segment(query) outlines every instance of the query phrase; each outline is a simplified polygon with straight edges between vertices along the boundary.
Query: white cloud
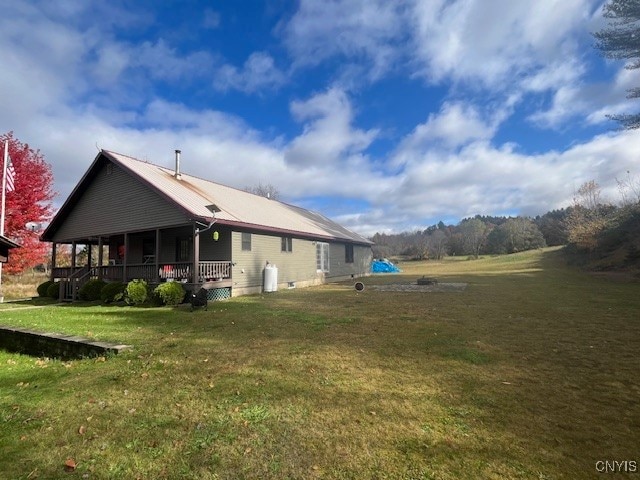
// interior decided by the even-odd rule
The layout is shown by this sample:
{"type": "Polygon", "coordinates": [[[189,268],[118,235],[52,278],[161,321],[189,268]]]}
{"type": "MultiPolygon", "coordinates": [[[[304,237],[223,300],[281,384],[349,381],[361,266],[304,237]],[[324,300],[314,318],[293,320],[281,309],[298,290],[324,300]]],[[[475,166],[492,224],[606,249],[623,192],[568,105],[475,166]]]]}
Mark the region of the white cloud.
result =
{"type": "Polygon", "coordinates": [[[569,58],[559,62],[551,63],[536,71],[524,78],[521,84],[522,88],[527,92],[540,93],[555,89],[562,85],[573,84],[583,76],[586,70],[585,66],[576,59],[569,58]]]}
{"type": "Polygon", "coordinates": [[[399,64],[413,73],[437,83],[450,80],[457,82],[463,81],[482,87],[506,89],[518,83],[520,77],[546,71],[552,63],[554,70],[565,62],[576,62],[578,41],[589,35],[584,29],[585,24],[596,25],[590,16],[599,4],[597,0],[541,0],[534,2],[514,2],[510,0],[410,0],[399,2],[386,2],[379,0],[337,0],[329,2],[302,1],[292,18],[280,28],[280,32],[296,66],[315,66],[334,57],[346,59],[345,69],[354,64],[366,64],[369,78],[376,79],[390,72],[399,64]]]}
{"type": "Polygon", "coordinates": [[[568,84],[557,89],[553,95],[550,107],[536,112],[529,117],[532,122],[543,127],[552,128],[558,128],[568,121],[576,121],[576,117],[582,117],[579,121],[592,125],[608,121],[605,115],[627,113],[638,107],[638,104],[626,98],[627,91],[637,85],[637,72],[620,67],[612,82],[599,82],[587,83],[583,81],[568,84]]]}
{"type": "Polygon", "coordinates": [[[452,3],[441,0],[436,2],[416,1],[414,8],[416,61],[422,64],[421,74],[436,82],[446,79],[457,81],[478,81],[486,87],[505,88],[505,80],[513,79],[524,73],[536,70],[549,63],[575,55],[574,33],[584,22],[592,2],[587,0],[549,0],[533,2],[514,2],[510,0],[458,0],[452,3]]]}
{"type": "Polygon", "coordinates": [[[474,141],[458,152],[451,151],[447,153],[426,147],[418,158],[412,151],[412,160],[397,177],[403,181],[373,205],[377,207],[384,206],[389,218],[403,217],[432,219],[447,215],[458,218],[480,214],[520,214],[531,215],[542,214],[549,210],[569,206],[574,190],[586,181],[593,179],[603,186],[608,194],[615,197],[615,177],[621,178],[627,170],[637,171],[639,167],[635,152],[640,146],[640,132],[634,131],[600,135],[589,141],[575,145],[563,151],[552,151],[537,155],[529,155],[517,152],[509,145],[496,147],[483,140],[474,141]]]}
{"type": "Polygon", "coordinates": [[[248,93],[253,93],[265,89],[276,89],[283,85],[286,80],[286,75],[276,67],[274,60],[270,55],[264,52],[253,52],[245,62],[241,70],[239,70],[234,66],[227,64],[223,66],[215,73],[214,86],[218,89],[223,91],[234,89],[248,93]]]}
{"type": "Polygon", "coordinates": [[[258,132],[254,131],[239,117],[219,111],[207,109],[203,110],[188,109],[185,105],[160,99],[155,99],[148,104],[143,112],[137,116],[138,123],[148,128],[160,129],[169,131],[174,130],[188,131],[204,135],[213,135],[219,138],[235,138],[253,141],[259,137],[258,132]]]}
{"type": "MultiPolygon", "coordinates": [[[[494,134],[498,125],[490,119],[484,119],[480,113],[474,106],[458,102],[445,102],[438,114],[430,114],[427,122],[418,125],[411,134],[400,143],[399,150],[405,154],[411,154],[426,149],[433,149],[437,148],[454,149],[475,140],[484,139],[490,139],[494,134]]],[[[396,159],[401,163],[406,163],[407,159],[396,159]]]]}
{"type": "Polygon", "coordinates": [[[353,111],[349,100],[345,92],[337,88],[333,88],[324,93],[316,95],[305,101],[299,101],[291,103],[291,112],[298,121],[305,122],[303,133],[292,141],[285,153],[285,160],[292,165],[307,167],[321,165],[330,166],[343,159],[359,153],[366,149],[378,134],[376,130],[365,131],[353,128],[353,111]]]}
{"type": "Polygon", "coordinates": [[[571,103],[585,87],[583,80],[586,70],[580,48],[591,41],[588,28],[595,29],[599,20],[599,0],[541,0],[534,2],[514,2],[510,0],[409,0],[402,2],[359,1],[301,2],[293,17],[280,29],[295,66],[307,67],[329,62],[336,57],[343,59],[336,81],[350,90],[356,90],[363,79],[374,80],[400,70],[434,83],[460,85],[505,101],[541,94],[555,97],[551,106],[543,108],[531,116],[532,123],[547,128],[556,128],[566,119],[584,114],[584,105],[580,102],[571,103]]]}
{"type": "Polygon", "coordinates": [[[282,29],[285,44],[294,60],[294,65],[301,67],[316,65],[333,56],[339,56],[352,60],[363,60],[368,63],[370,74],[374,79],[387,72],[396,60],[398,52],[395,43],[406,36],[404,11],[406,7],[400,2],[390,2],[382,0],[336,0],[328,2],[319,2],[312,0],[302,0],[297,11],[291,20],[282,29]]]}
{"type": "Polygon", "coordinates": [[[118,83],[121,77],[131,63],[132,52],[123,45],[116,43],[108,43],[97,47],[95,51],[96,59],[95,63],[92,67],[92,77],[96,83],[101,88],[109,88],[118,83]]]}
{"type": "Polygon", "coordinates": [[[604,121],[605,117],[610,114],[634,113],[640,110],[640,104],[637,99],[631,99],[627,98],[629,89],[638,88],[638,71],[620,67],[612,83],[608,84],[603,83],[591,85],[581,93],[584,97],[591,100],[588,111],[586,111],[588,123],[593,124],[604,121]]]}
{"type": "Polygon", "coordinates": [[[132,56],[135,60],[131,61],[132,67],[141,67],[153,78],[173,82],[190,82],[195,78],[209,76],[214,62],[211,54],[204,51],[181,52],[168,44],[161,38],[153,42],[147,41],[138,46],[132,47],[132,56]]]}

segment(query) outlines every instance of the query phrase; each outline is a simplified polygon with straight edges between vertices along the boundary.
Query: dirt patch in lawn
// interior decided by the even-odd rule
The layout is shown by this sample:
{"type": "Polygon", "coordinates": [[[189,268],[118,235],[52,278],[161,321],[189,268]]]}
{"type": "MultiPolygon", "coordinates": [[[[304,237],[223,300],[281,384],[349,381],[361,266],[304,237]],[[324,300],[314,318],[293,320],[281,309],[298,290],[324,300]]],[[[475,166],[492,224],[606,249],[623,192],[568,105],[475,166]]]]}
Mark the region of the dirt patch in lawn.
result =
{"type": "Polygon", "coordinates": [[[397,283],[398,284],[375,285],[369,286],[372,290],[388,292],[462,292],[467,288],[467,283],[440,283],[429,285],[407,284],[397,283]]]}

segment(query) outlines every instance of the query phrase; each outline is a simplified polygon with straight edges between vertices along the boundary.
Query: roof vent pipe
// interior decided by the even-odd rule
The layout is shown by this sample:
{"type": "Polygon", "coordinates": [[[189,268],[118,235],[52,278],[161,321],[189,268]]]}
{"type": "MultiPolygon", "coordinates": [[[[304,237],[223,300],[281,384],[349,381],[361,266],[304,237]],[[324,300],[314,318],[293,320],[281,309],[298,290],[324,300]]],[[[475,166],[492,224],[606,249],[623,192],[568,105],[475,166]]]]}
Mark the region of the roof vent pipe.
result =
{"type": "Polygon", "coordinates": [[[175,172],[174,177],[178,180],[182,179],[181,178],[180,167],[180,160],[181,150],[177,149],[175,151],[175,172]]]}

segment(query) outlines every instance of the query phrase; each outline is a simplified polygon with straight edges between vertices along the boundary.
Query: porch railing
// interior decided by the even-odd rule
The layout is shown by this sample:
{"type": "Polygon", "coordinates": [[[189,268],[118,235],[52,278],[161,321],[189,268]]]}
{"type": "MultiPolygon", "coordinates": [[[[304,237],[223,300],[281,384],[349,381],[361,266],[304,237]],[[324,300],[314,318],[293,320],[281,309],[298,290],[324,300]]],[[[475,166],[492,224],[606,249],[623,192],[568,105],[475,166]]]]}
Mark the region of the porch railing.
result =
{"type": "MultiPolygon", "coordinates": [[[[154,264],[129,264],[126,268],[126,280],[143,279],[148,282],[165,281],[169,280],[184,281],[191,283],[200,283],[216,280],[227,280],[232,278],[232,263],[228,261],[200,261],[198,275],[194,282],[193,273],[193,264],[189,262],[165,262],[160,264],[158,270],[154,264]]],[[[88,273],[86,267],[57,267],[52,270],[53,278],[67,280],[79,275],[83,276],[87,273],[90,278],[101,278],[108,281],[122,281],[124,265],[104,265],[100,267],[92,267],[88,273]]]]}
{"type": "Polygon", "coordinates": [[[58,279],[66,279],[71,277],[77,272],[84,270],[86,270],[86,266],[81,267],[74,267],[76,268],[68,267],[56,267],[52,269],[52,274],[53,278],[58,279]]]}
{"type": "Polygon", "coordinates": [[[214,280],[222,280],[231,278],[232,266],[232,262],[216,261],[202,261],[199,265],[199,281],[202,282],[214,280]]]}
{"type": "Polygon", "coordinates": [[[186,280],[190,282],[192,278],[191,272],[193,271],[193,267],[192,263],[167,263],[160,266],[158,273],[161,280],[186,280]]]}
{"type": "Polygon", "coordinates": [[[79,268],[71,269],[70,275],[59,283],[59,301],[75,301],[79,290],[91,277],[91,270],[87,267],[81,267],[79,268]]]}

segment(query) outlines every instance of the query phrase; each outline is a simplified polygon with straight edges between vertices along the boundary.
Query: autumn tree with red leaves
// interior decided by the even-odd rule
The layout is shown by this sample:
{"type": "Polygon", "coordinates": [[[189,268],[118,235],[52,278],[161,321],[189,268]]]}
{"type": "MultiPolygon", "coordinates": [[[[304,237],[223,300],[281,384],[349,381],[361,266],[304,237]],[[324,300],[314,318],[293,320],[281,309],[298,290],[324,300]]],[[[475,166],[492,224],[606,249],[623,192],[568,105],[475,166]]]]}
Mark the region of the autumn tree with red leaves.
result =
{"type": "MultiPolygon", "coordinates": [[[[52,215],[52,206],[51,201],[54,196],[52,189],[53,177],[51,166],[47,163],[39,150],[34,150],[14,137],[12,132],[0,136],[3,154],[5,141],[8,141],[8,150],[15,173],[14,182],[15,190],[6,193],[5,220],[4,235],[19,244],[21,248],[13,249],[10,254],[8,263],[4,266],[5,272],[15,274],[21,273],[26,269],[31,268],[41,263],[47,263],[50,249],[49,243],[40,242],[39,237],[42,232],[37,228],[29,228],[26,224],[37,225],[48,222],[52,215]]],[[[4,171],[4,158],[0,158],[0,164],[2,168],[0,172],[4,171]]]]}

